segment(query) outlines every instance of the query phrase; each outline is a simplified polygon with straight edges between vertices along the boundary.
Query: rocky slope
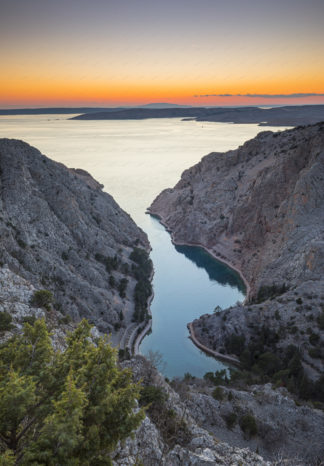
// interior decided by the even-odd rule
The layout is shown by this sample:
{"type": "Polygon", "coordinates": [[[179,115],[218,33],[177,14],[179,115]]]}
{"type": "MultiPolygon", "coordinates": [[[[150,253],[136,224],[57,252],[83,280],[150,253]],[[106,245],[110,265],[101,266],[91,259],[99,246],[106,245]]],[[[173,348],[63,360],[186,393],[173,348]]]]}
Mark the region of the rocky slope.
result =
{"type": "MultiPolygon", "coordinates": [[[[146,237],[93,178],[83,170],[71,170],[50,160],[22,141],[0,140],[1,208],[0,228],[1,234],[0,299],[0,334],[1,340],[21,330],[23,323],[43,316],[53,330],[53,343],[62,350],[65,332],[71,328],[67,316],[75,320],[86,317],[95,324],[94,335],[116,329],[114,325],[128,323],[134,311],[133,292],[135,280],[130,268],[134,263],[130,256],[134,246],[149,249],[146,237]],[[43,288],[51,290],[55,300],[53,305],[39,307],[32,302],[36,291],[43,288]],[[125,295],[122,299],[115,286],[111,284],[111,275],[117,283],[125,277],[128,281],[125,295]],[[9,324],[6,318],[9,314],[12,320],[9,324]]],[[[247,447],[254,449],[259,443],[245,442],[238,427],[232,437],[224,426],[225,409],[243,410],[242,406],[256,413],[259,408],[251,396],[234,392],[230,407],[225,403],[221,406],[212,396],[209,387],[202,392],[193,386],[188,388],[189,395],[183,398],[176,393],[164,379],[142,356],[123,363],[132,369],[136,380],[142,380],[144,386],[152,385],[163,391],[165,398],[155,415],[149,410],[148,415],[132,439],[128,439],[115,453],[113,461],[116,465],[136,464],[153,465],[242,465],[265,466],[282,464],[282,460],[266,461],[247,447]]],[[[267,417],[272,405],[276,405],[275,421],[278,417],[278,404],[290,406],[292,413],[296,411],[289,401],[267,392],[263,397],[263,407],[267,403],[263,418],[267,417]]],[[[303,418],[304,411],[288,419],[300,419],[300,424],[312,428],[317,425],[317,436],[321,436],[322,427],[320,415],[311,423],[303,418]]],[[[303,461],[295,459],[283,464],[301,466],[303,461]]],[[[295,427],[293,434],[301,435],[299,427],[295,427]]],[[[267,420],[265,429],[274,426],[267,420]]]]}
{"type": "Polygon", "coordinates": [[[321,410],[313,410],[306,405],[298,406],[290,396],[286,389],[272,389],[270,385],[252,387],[247,391],[224,387],[217,387],[217,396],[214,395],[215,386],[204,380],[194,378],[176,379],[169,383],[141,356],[137,356],[123,364],[133,370],[135,380],[141,380],[145,387],[154,387],[165,393],[165,400],[153,401],[153,409],[149,409],[145,420],[133,440],[129,439],[124,446],[116,451],[114,465],[133,464],[141,460],[144,465],[233,465],[301,466],[319,465],[323,456],[324,414],[321,410]],[[244,428],[242,421],[247,416],[252,416],[256,421],[256,430],[252,434],[244,428]],[[170,432],[174,432],[174,438],[170,437],[170,432]],[[255,451],[259,452],[263,457],[258,456],[255,451]],[[173,430],[174,423],[177,427],[173,430]]]}
{"type": "Polygon", "coordinates": [[[279,346],[283,348],[294,342],[301,349],[308,375],[315,378],[323,372],[324,312],[324,201],[324,122],[312,126],[301,127],[279,133],[263,132],[237,149],[226,153],[212,153],[203,158],[201,162],[183,173],[181,179],[174,188],[163,191],[152,204],[149,210],[152,214],[158,215],[171,231],[175,242],[201,244],[217,257],[241,271],[249,286],[249,305],[243,306],[239,305],[211,316],[205,316],[194,322],[194,330],[198,339],[206,345],[220,352],[229,351],[224,347],[231,335],[244,335],[246,342],[259,338],[262,326],[275,331],[279,346]]]}
{"type": "Polygon", "coordinates": [[[110,195],[102,191],[102,186],[83,170],[68,168],[47,158],[36,149],[21,141],[16,140],[0,139],[0,261],[14,273],[25,279],[37,289],[48,289],[54,293],[54,308],[76,321],[83,317],[94,323],[101,332],[113,332],[121,326],[126,326],[131,319],[134,309],[133,292],[136,281],[131,274],[131,261],[129,256],[135,245],[148,250],[148,241],[146,236],[117,204],[110,195]],[[117,287],[122,279],[127,280],[125,296],[121,297],[117,287]],[[109,280],[113,275],[113,282],[109,280]]]}
{"type": "MultiPolygon", "coordinates": [[[[154,411],[148,409],[148,415],[138,430],[134,439],[130,439],[115,452],[114,465],[134,465],[139,463],[148,466],[176,466],[189,465],[204,466],[210,465],[237,466],[241,465],[248,466],[267,466],[280,464],[275,462],[266,461],[260,456],[247,448],[235,447],[221,441],[213,433],[206,430],[202,427],[200,421],[195,420],[188,406],[182,401],[180,397],[148,361],[141,356],[137,356],[123,365],[133,370],[135,380],[141,380],[144,386],[155,387],[165,395],[165,401],[153,402],[154,411]]],[[[300,461],[293,463],[287,461],[286,465],[303,466],[300,461]]]]}
{"type": "MultiPolygon", "coordinates": [[[[12,140],[0,140],[1,205],[0,330],[0,342],[12,335],[21,331],[23,324],[44,317],[52,332],[53,343],[57,349],[64,350],[64,336],[74,326],[68,322],[67,315],[76,321],[85,316],[95,324],[92,335],[99,336],[98,328],[101,332],[110,331],[115,323],[120,323],[120,311],[126,320],[134,309],[133,289],[135,282],[131,269],[135,259],[129,257],[134,245],[148,249],[148,243],[145,235],[91,176],[81,170],[71,170],[48,159],[26,143],[12,140]],[[50,304],[35,303],[36,291],[44,288],[51,290],[56,300],[50,304]],[[129,282],[123,299],[108,279],[113,275],[116,281],[126,277],[129,282]],[[118,257],[117,263],[106,258],[118,257]]],[[[143,357],[138,357],[124,364],[133,368],[136,380],[147,377],[165,392],[168,399],[158,416],[171,421],[171,427],[180,425],[185,434],[185,440],[175,431],[171,444],[166,441],[162,426],[147,417],[136,433],[134,438],[130,439],[115,452],[114,465],[136,464],[153,465],[159,464],[170,465],[210,465],[214,464],[233,465],[243,464],[257,466],[270,464],[246,448],[234,448],[217,440],[214,436],[198,426],[177,395],[143,357]]]]}
{"type": "Polygon", "coordinates": [[[247,390],[239,390],[224,386],[218,388],[205,386],[198,380],[193,379],[185,384],[181,383],[179,392],[184,403],[192,416],[199,425],[222,441],[239,448],[247,448],[258,453],[272,462],[281,457],[294,459],[308,465],[317,464],[324,454],[323,438],[324,434],[324,412],[320,409],[315,410],[305,404],[301,405],[297,404],[285,388],[272,389],[271,384],[253,386],[247,390]],[[255,419],[255,435],[250,435],[242,430],[242,421],[247,415],[255,419]]]}

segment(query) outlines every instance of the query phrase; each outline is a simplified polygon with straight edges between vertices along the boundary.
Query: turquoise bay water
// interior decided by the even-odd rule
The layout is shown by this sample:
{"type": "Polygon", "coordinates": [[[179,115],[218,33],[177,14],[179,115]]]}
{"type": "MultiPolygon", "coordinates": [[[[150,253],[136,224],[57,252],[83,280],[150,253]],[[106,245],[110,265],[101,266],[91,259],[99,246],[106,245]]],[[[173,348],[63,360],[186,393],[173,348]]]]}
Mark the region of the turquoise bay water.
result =
{"type": "Polygon", "coordinates": [[[236,273],[213,259],[203,249],[186,246],[173,246],[169,235],[157,220],[145,214],[145,210],[164,188],[171,187],[178,181],[183,171],[199,161],[201,157],[212,151],[225,151],[235,148],[261,131],[257,125],[239,125],[188,121],[184,122],[179,119],[165,119],[134,121],[89,121],[67,120],[65,115],[41,115],[37,116],[0,116],[0,137],[23,139],[49,157],[70,167],[82,168],[90,172],[131,216],[148,235],[152,248],[151,256],[155,271],[153,282],[154,298],[151,306],[153,317],[153,332],[143,340],[140,349],[145,355],[149,350],[160,351],[166,364],[164,372],[168,377],[180,376],[187,372],[200,377],[206,372],[224,368],[223,364],[201,352],[189,339],[186,324],[203,314],[212,312],[215,306],[227,307],[244,298],[242,285],[236,273]]]}

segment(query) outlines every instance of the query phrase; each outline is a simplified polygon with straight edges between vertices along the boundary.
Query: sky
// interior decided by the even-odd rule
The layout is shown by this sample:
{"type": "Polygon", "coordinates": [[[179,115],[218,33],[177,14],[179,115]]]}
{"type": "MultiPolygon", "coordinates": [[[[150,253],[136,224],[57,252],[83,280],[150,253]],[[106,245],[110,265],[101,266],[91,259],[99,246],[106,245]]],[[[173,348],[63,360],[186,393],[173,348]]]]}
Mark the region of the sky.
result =
{"type": "Polygon", "coordinates": [[[0,0],[0,107],[83,106],[107,106],[136,105],[154,102],[165,102],[194,105],[259,105],[324,103],[324,0],[99,0],[0,0]]]}

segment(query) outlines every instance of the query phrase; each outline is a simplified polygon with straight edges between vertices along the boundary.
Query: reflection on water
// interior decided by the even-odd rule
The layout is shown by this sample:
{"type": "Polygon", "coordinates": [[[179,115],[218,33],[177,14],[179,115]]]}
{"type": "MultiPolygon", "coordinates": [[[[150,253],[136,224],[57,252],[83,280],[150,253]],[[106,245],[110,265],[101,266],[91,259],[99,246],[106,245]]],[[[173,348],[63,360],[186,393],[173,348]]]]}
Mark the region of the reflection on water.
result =
{"type": "Polygon", "coordinates": [[[198,246],[175,245],[176,250],[180,253],[183,254],[199,268],[205,269],[210,280],[215,281],[222,285],[228,285],[238,289],[242,293],[246,294],[246,287],[236,272],[228,267],[224,267],[223,263],[215,259],[203,248],[198,246]]]}

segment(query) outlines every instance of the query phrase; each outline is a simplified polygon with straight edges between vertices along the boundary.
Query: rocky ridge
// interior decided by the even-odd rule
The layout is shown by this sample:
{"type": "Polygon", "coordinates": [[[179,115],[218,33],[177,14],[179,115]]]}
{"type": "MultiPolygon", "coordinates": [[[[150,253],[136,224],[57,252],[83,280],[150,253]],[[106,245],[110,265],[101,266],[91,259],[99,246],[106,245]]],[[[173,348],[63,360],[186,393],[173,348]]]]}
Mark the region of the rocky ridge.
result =
{"type": "Polygon", "coordinates": [[[53,305],[57,313],[70,316],[73,321],[77,321],[84,317],[94,324],[102,332],[116,334],[119,329],[123,330],[130,322],[134,311],[133,293],[136,281],[131,272],[132,262],[129,257],[135,246],[148,250],[149,246],[146,235],[118,205],[111,196],[103,191],[103,187],[86,172],[79,169],[68,169],[64,165],[54,162],[26,143],[18,140],[0,139],[0,238],[1,254],[0,259],[2,266],[6,265],[13,273],[25,279],[36,289],[49,289],[54,295],[53,305]],[[127,284],[122,297],[118,289],[121,279],[127,284]]]}
{"type": "Polygon", "coordinates": [[[226,341],[233,335],[244,335],[246,343],[258,338],[263,326],[275,331],[278,347],[284,348],[293,343],[302,351],[304,366],[309,376],[316,379],[323,371],[323,341],[324,282],[323,278],[324,256],[324,122],[312,126],[302,127],[277,133],[263,132],[237,149],[226,153],[212,153],[204,157],[201,162],[183,173],[181,179],[173,189],[167,189],[160,194],[151,205],[149,212],[158,216],[172,233],[173,240],[180,244],[200,244],[219,259],[230,264],[242,274],[248,284],[248,304],[238,305],[210,316],[206,315],[192,323],[197,338],[205,345],[219,352],[228,352],[226,341]]]}

